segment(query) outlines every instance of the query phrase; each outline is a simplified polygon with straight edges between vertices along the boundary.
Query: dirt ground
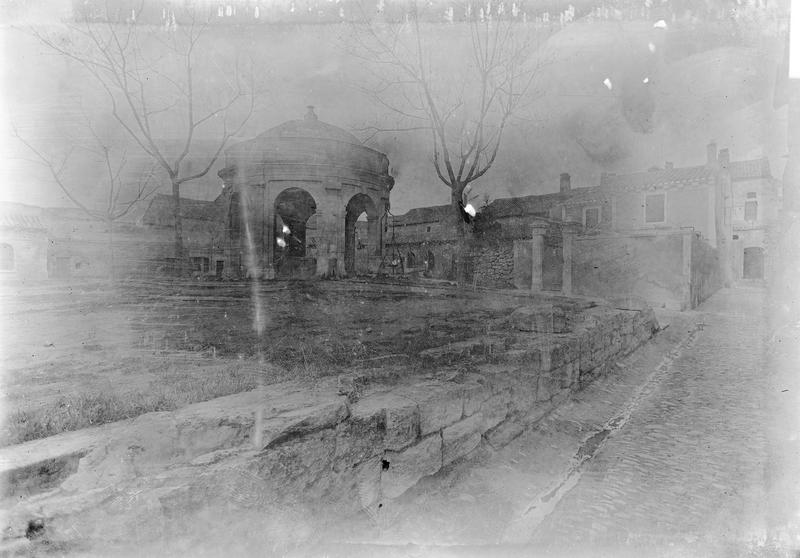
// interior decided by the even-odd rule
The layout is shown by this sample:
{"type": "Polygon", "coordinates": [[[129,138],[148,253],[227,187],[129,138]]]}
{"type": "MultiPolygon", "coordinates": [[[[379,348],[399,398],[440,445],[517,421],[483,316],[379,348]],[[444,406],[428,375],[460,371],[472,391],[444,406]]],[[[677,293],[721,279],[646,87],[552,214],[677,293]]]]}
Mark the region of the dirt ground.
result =
{"type": "Polygon", "coordinates": [[[463,291],[434,285],[416,286],[340,281],[336,282],[204,283],[163,283],[127,284],[112,288],[103,284],[68,284],[19,287],[4,285],[0,299],[5,312],[2,348],[2,391],[0,405],[7,415],[20,410],[32,410],[80,396],[125,397],[170,385],[180,390],[213,374],[236,378],[236,384],[220,388],[229,393],[299,376],[316,377],[381,365],[387,360],[412,366],[419,351],[487,332],[495,321],[530,299],[519,294],[475,290],[463,291]]]}

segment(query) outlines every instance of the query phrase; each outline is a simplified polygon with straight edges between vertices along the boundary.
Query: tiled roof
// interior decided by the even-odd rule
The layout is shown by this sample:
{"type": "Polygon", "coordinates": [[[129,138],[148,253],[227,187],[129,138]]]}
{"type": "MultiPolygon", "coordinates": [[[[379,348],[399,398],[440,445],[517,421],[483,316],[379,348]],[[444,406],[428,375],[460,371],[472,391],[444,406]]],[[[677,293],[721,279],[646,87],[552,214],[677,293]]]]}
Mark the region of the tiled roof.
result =
{"type": "Polygon", "coordinates": [[[662,169],[628,174],[614,175],[604,175],[601,179],[601,187],[611,189],[634,190],[669,186],[710,181],[714,179],[714,171],[705,166],[662,169]]]}
{"type": "Polygon", "coordinates": [[[761,178],[772,178],[769,162],[770,161],[766,158],[741,161],[735,161],[730,163],[728,167],[732,180],[739,180],[761,178]]]}
{"type": "MultiPolygon", "coordinates": [[[[148,225],[174,226],[174,200],[171,195],[159,194],[153,198],[143,216],[142,223],[148,225]]],[[[181,215],[183,219],[210,221],[215,221],[222,218],[221,204],[216,201],[209,201],[186,198],[181,198],[181,215]]]]}
{"type": "Polygon", "coordinates": [[[451,210],[451,205],[441,205],[439,206],[434,206],[410,209],[407,213],[400,215],[394,217],[394,223],[398,225],[407,225],[425,223],[429,223],[446,220],[451,210]]]}
{"type": "Polygon", "coordinates": [[[548,211],[551,206],[558,204],[562,198],[562,193],[550,193],[552,194],[535,195],[512,198],[502,198],[494,200],[489,204],[492,214],[495,218],[509,217],[527,215],[548,211]]]}
{"type": "Polygon", "coordinates": [[[0,214],[0,226],[6,228],[29,229],[45,229],[45,227],[41,220],[38,216],[15,213],[8,213],[4,212],[0,214]]]}
{"type": "Polygon", "coordinates": [[[44,230],[46,228],[42,219],[42,209],[37,206],[8,202],[0,202],[0,227],[4,228],[44,230]]]}

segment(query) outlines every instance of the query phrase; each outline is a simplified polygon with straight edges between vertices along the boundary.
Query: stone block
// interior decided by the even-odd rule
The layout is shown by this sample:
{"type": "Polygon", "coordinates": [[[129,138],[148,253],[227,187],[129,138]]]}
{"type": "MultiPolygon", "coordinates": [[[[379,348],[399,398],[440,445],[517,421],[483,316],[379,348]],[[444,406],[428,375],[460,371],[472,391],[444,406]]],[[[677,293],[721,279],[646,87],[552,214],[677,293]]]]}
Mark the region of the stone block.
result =
{"type": "Polygon", "coordinates": [[[399,450],[411,444],[419,437],[420,425],[420,418],[418,406],[416,403],[406,398],[397,397],[392,405],[386,406],[386,430],[384,438],[384,449],[399,450]]]}
{"type": "Polygon", "coordinates": [[[462,386],[463,416],[471,416],[480,410],[481,404],[489,398],[492,394],[491,388],[484,383],[481,383],[477,382],[471,382],[462,386]]]}
{"type": "Polygon", "coordinates": [[[509,412],[526,412],[535,404],[538,379],[536,376],[521,378],[515,385],[509,403],[509,412]]]}
{"type": "Polygon", "coordinates": [[[351,429],[360,426],[365,427],[371,423],[379,430],[383,430],[382,445],[381,449],[401,449],[413,443],[419,435],[419,414],[417,404],[408,398],[389,392],[367,396],[351,406],[352,419],[355,424],[351,429]]]}
{"type": "Polygon", "coordinates": [[[529,373],[535,373],[541,369],[542,357],[540,349],[530,344],[530,340],[526,343],[515,344],[515,348],[507,350],[502,354],[502,361],[515,364],[523,367],[529,373]]]}
{"type": "MultiPolygon", "coordinates": [[[[381,487],[382,455],[370,458],[350,468],[329,475],[324,486],[311,488],[319,488],[317,501],[322,500],[328,502],[337,502],[337,513],[348,514],[356,513],[362,509],[372,506],[381,499],[381,487]]],[[[303,500],[310,501],[305,494],[303,500]]]]}
{"type": "Polygon", "coordinates": [[[436,473],[442,467],[442,436],[437,433],[422,439],[416,444],[399,452],[391,451],[385,452],[382,460],[381,485],[381,494],[387,498],[396,498],[413,486],[423,477],[436,473]]]}
{"type": "Polygon", "coordinates": [[[506,320],[506,326],[520,331],[524,331],[540,333],[563,333],[567,332],[569,328],[569,324],[566,313],[562,308],[555,306],[529,306],[516,309],[506,320]]]}
{"type": "Polygon", "coordinates": [[[567,362],[571,360],[578,351],[575,348],[569,341],[560,341],[552,346],[550,361],[551,363],[551,369],[561,367],[567,362]]]}
{"type": "Polygon", "coordinates": [[[535,405],[528,413],[523,416],[522,421],[525,425],[532,425],[538,422],[554,408],[552,404],[548,402],[540,402],[535,405]]]}
{"type": "Polygon", "coordinates": [[[483,432],[495,426],[501,422],[507,417],[509,410],[509,402],[512,396],[504,392],[493,396],[483,403],[481,407],[481,414],[483,417],[483,432]]]}
{"type": "Polygon", "coordinates": [[[549,373],[547,374],[543,374],[539,376],[537,395],[537,402],[550,401],[554,395],[562,389],[561,384],[561,379],[559,375],[553,375],[549,373]]]}
{"type": "Polygon", "coordinates": [[[383,449],[384,435],[386,431],[386,416],[384,408],[376,404],[359,402],[351,407],[351,416],[346,420],[338,424],[336,428],[336,442],[334,468],[335,472],[341,470],[380,454],[383,449]]]}
{"type": "Polygon", "coordinates": [[[338,448],[337,432],[330,429],[292,440],[273,448],[263,451],[251,459],[250,470],[258,477],[269,483],[280,497],[286,499],[296,498],[298,494],[307,494],[309,487],[325,480],[330,473],[338,448]]]}
{"type": "Polygon", "coordinates": [[[420,426],[420,435],[424,436],[437,431],[456,422],[461,419],[463,410],[462,393],[461,387],[454,383],[430,382],[429,383],[399,388],[393,392],[414,401],[418,405],[420,426]]]}
{"type": "Polygon", "coordinates": [[[494,448],[500,448],[506,445],[524,432],[524,426],[518,422],[509,420],[504,422],[487,432],[484,436],[489,444],[494,448]]]}
{"type": "Polygon", "coordinates": [[[333,428],[347,417],[348,411],[344,396],[333,400],[290,411],[279,416],[262,421],[256,428],[260,428],[262,434],[261,440],[268,447],[273,447],[293,438],[302,436],[329,428],[333,428]]]}
{"type": "Polygon", "coordinates": [[[481,436],[484,430],[484,418],[482,413],[477,413],[442,430],[442,464],[446,465],[465,455],[477,447],[480,442],[481,436]]]}

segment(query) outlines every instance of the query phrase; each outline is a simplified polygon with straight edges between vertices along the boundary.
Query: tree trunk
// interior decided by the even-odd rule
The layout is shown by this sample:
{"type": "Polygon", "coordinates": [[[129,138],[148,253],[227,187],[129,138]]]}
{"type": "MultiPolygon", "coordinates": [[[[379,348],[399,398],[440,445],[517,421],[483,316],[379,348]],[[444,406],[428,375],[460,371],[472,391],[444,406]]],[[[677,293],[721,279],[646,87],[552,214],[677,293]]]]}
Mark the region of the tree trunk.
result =
{"type": "Polygon", "coordinates": [[[108,227],[109,256],[109,280],[113,283],[115,279],[115,263],[114,259],[113,230],[114,223],[113,219],[108,219],[107,223],[108,227]]]}
{"type": "Polygon", "coordinates": [[[452,188],[451,195],[451,215],[456,236],[455,250],[456,264],[456,281],[461,286],[466,286],[468,278],[467,276],[469,252],[470,245],[469,240],[470,231],[468,225],[464,219],[464,212],[462,204],[462,196],[465,185],[456,185],[452,188]]]}
{"type": "Polygon", "coordinates": [[[175,230],[174,247],[175,267],[174,271],[177,276],[182,277],[185,273],[186,265],[184,254],[182,227],[182,221],[180,203],[180,185],[173,180],[172,184],[172,188],[174,203],[174,224],[175,230]]]}

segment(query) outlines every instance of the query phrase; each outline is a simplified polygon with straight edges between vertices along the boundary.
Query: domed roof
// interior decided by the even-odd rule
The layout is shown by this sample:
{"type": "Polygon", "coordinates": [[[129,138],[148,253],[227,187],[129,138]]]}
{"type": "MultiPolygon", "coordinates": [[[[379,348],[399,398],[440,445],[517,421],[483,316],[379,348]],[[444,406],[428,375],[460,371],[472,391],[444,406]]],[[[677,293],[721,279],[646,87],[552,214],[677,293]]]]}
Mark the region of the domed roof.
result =
{"type": "Polygon", "coordinates": [[[279,138],[292,138],[315,139],[332,140],[361,146],[362,144],[354,135],[338,127],[319,121],[313,106],[308,106],[307,112],[302,120],[290,120],[268,130],[257,136],[258,139],[279,138]]]}

